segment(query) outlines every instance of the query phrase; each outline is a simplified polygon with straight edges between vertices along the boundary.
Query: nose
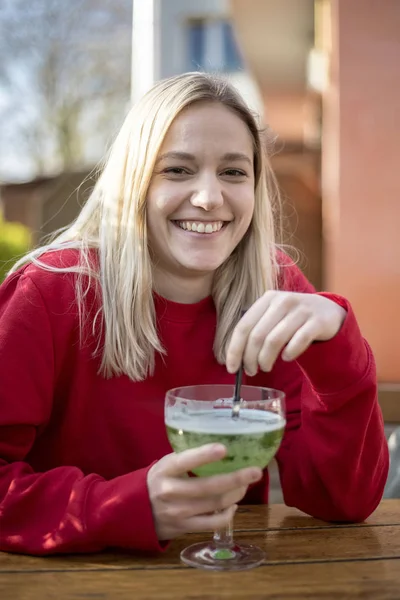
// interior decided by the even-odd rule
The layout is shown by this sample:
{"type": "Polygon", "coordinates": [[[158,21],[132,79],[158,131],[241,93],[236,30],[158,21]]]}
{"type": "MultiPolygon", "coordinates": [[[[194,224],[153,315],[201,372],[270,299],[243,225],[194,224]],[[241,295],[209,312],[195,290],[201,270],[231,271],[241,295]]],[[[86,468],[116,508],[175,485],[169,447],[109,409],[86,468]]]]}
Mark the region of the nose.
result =
{"type": "Polygon", "coordinates": [[[213,177],[202,178],[199,182],[196,190],[193,191],[190,202],[193,206],[201,208],[206,211],[210,211],[214,210],[222,205],[224,201],[220,182],[219,182],[217,177],[213,176],[213,177]]]}

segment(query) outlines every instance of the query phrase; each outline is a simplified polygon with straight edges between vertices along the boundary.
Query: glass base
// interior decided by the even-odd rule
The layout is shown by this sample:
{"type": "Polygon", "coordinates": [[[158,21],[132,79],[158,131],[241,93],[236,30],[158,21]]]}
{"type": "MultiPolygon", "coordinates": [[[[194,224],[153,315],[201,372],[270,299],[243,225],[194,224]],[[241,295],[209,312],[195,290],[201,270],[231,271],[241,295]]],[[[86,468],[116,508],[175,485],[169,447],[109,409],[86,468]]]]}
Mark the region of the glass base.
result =
{"type": "Polygon", "coordinates": [[[203,542],[189,546],[182,551],[180,555],[181,560],[189,566],[202,569],[221,571],[237,571],[250,569],[260,565],[265,560],[265,555],[263,551],[256,546],[250,545],[235,545],[230,549],[217,548],[212,542],[203,542]]]}

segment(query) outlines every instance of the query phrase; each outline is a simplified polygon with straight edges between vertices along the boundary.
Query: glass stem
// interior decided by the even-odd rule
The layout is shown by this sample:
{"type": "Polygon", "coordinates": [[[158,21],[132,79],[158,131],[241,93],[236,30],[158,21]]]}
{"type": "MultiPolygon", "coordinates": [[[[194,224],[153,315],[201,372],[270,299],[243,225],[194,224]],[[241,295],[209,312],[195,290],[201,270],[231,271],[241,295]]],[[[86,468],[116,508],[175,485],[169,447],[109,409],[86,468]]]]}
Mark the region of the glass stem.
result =
{"type": "Polygon", "coordinates": [[[222,529],[215,531],[213,536],[213,540],[216,548],[221,549],[232,549],[234,545],[233,536],[233,519],[231,519],[226,527],[222,529]]]}

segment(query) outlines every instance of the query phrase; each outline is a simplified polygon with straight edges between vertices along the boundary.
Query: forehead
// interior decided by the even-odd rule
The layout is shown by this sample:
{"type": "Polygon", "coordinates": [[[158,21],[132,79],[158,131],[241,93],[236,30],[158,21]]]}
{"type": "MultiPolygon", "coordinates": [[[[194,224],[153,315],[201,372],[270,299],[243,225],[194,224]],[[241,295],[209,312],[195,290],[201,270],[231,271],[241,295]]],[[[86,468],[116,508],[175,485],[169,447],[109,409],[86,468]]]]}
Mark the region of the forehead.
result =
{"type": "Polygon", "coordinates": [[[178,146],[181,151],[190,148],[193,153],[198,149],[204,149],[204,144],[222,148],[226,151],[233,152],[246,152],[250,158],[253,154],[253,138],[247,126],[241,118],[232,110],[220,103],[212,103],[202,102],[185,108],[175,119],[169,129],[162,145],[162,151],[178,146]]]}

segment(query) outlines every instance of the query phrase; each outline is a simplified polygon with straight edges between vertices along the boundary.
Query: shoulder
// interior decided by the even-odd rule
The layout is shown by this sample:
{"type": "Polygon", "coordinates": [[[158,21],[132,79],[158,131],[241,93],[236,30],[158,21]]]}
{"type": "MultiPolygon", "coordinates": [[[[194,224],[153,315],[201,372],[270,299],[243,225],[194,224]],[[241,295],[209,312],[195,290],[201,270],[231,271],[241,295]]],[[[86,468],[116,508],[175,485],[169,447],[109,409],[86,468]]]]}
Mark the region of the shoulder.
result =
{"type": "Polygon", "coordinates": [[[92,289],[83,280],[82,295],[77,294],[77,275],[74,269],[82,264],[79,252],[64,250],[43,254],[38,258],[39,263],[29,263],[24,265],[15,272],[9,275],[0,286],[0,354],[12,347],[22,349],[26,346],[32,347],[34,352],[42,352],[45,357],[54,359],[57,369],[61,369],[68,357],[81,356],[82,347],[80,341],[84,342],[90,354],[96,349],[95,340],[89,337],[92,331],[92,311],[98,308],[97,297],[92,293],[92,289]],[[85,303],[85,324],[81,318],[81,296],[85,303]],[[93,297],[97,302],[90,301],[93,297]]]}
{"type": "Polygon", "coordinates": [[[277,275],[277,286],[279,290],[309,293],[315,292],[315,289],[293,259],[285,252],[277,247],[276,253],[277,275]]]}
{"type": "Polygon", "coordinates": [[[90,266],[91,270],[97,267],[97,255],[94,250],[90,250],[88,256],[78,249],[70,248],[59,248],[61,249],[49,250],[38,255],[36,261],[32,261],[23,266],[24,273],[35,279],[39,277],[46,278],[46,274],[54,279],[54,275],[60,275],[70,273],[76,273],[90,266]]]}
{"type": "Polygon", "coordinates": [[[77,274],[83,264],[83,258],[79,250],[69,249],[61,249],[53,251],[48,251],[38,256],[34,262],[29,262],[7,277],[1,286],[1,297],[9,299],[13,297],[26,304],[42,303],[49,313],[62,314],[69,312],[76,303],[76,288],[77,274]]]}

